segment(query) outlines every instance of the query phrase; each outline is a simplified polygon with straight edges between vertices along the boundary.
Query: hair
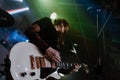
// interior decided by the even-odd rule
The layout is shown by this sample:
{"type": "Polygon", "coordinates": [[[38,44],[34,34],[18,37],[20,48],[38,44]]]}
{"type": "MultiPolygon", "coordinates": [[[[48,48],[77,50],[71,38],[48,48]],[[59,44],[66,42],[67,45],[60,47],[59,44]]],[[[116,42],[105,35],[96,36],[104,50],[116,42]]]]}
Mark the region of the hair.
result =
{"type": "Polygon", "coordinates": [[[65,27],[69,27],[69,22],[68,24],[67,20],[63,19],[58,18],[60,19],[55,19],[54,21],[54,25],[63,25],[65,27]]]}
{"type": "Polygon", "coordinates": [[[32,25],[36,25],[35,24],[39,25],[41,29],[48,29],[46,28],[53,29],[54,27],[54,26],[50,18],[48,17],[44,17],[32,23],[32,25]]]}
{"type": "Polygon", "coordinates": [[[59,46],[63,46],[64,44],[65,37],[67,32],[68,32],[70,26],[69,25],[68,21],[64,19],[58,18],[60,19],[55,19],[54,22],[54,24],[56,27],[60,25],[62,28],[63,26],[65,30],[64,33],[60,33],[59,35],[59,39],[58,40],[59,46]]]}

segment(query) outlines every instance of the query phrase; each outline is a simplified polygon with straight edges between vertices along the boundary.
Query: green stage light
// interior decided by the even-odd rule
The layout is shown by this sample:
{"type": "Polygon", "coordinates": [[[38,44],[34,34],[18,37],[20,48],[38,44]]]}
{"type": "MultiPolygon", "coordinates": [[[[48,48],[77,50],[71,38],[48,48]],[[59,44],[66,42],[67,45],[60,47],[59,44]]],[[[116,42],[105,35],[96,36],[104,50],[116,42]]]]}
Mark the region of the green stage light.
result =
{"type": "Polygon", "coordinates": [[[50,17],[53,21],[54,20],[57,18],[57,13],[53,12],[54,13],[51,13],[50,17]]]}

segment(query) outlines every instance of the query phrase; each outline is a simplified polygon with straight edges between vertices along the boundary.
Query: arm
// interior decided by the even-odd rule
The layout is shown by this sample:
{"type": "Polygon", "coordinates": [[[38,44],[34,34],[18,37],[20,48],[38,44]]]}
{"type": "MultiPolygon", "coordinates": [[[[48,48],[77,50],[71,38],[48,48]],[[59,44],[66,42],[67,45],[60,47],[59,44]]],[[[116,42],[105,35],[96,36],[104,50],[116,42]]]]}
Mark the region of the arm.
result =
{"type": "Polygon", "coordinates": [[[34,43],[44,54],[46,58],[48,58],[56,62],[59,62],[61,60],[59,52],[48,45],[36,32],[34,32],[32,28],[28,28],[25,33],[30,40],[30,42],[34,43]]]}
{"type": "Polygon", "coordinates": [[[35,44],[44,54],[46,50],[49,46],[50,47],[37,33],[33,31],[33,30],[30,26],[25,32],[26,36],[29,38],[30,42],[34,44],[35,44]]]}

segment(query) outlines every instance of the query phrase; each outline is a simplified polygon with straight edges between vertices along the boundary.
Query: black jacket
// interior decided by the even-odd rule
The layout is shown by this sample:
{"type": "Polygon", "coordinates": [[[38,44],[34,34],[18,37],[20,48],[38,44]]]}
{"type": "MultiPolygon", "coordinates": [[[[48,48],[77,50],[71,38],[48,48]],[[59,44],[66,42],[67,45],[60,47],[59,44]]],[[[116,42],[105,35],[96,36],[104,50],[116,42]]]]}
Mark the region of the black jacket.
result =
{"type": "Polygon", "coordinates": [[[55,49],[58,50],[57,46],[58,42],[58,34],[54,26],[53,25],[51,20],[50,19],[50,18],[45,17],[41,19],[34,22],[35,23],[39,25],[40,27],[40,32],[36,33],[31,30],[33,29],[29,27],[26,31],[25,33],[29,39],[30,41],[31,42],[35,44],[41,51],[45,52],[46,49],[50,46],[55,49]]]}

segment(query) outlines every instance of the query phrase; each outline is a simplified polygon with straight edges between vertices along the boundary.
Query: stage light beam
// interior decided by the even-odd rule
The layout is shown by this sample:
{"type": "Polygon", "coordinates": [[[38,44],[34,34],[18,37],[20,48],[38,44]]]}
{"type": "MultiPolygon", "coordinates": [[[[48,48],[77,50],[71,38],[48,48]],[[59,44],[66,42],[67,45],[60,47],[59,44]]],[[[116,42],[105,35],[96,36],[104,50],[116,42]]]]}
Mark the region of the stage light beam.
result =
{"type": "Polygon", "coordinates": [[[29,7],[24,7],[26,8],[22,8],[13,10],[8,10],[7,12],[11,14],[11,15],[23,12],[29,10],[29,7]]]}

